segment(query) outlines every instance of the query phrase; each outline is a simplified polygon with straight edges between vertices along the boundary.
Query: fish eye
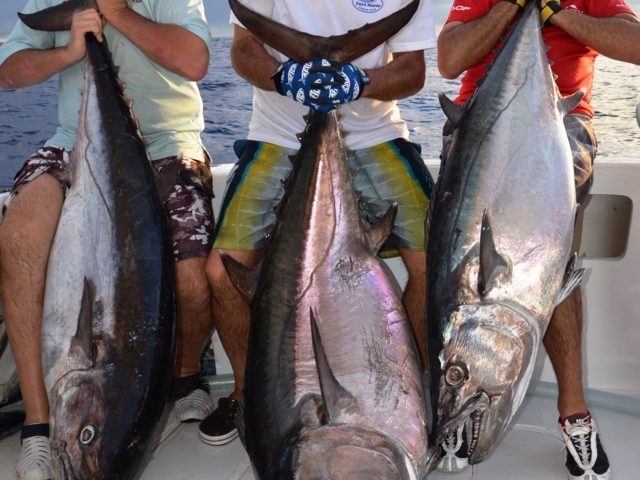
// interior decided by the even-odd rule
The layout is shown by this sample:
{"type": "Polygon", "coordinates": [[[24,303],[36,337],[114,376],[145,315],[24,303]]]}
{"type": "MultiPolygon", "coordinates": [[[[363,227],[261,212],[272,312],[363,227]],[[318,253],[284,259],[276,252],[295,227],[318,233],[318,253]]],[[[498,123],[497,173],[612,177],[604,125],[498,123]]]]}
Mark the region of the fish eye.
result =
{"type": "Polygon", "coordinates": [[[465,380],[466,376],[465,369],[458,365],[452,365],[447,368],[445,375],[445,380],[448,385],[455,387],[460,385],[465,380]]]}
{"type": "Polygon", "coordinates": [[[79,436],[79,440],[83,445],[87,445],[89,444],[94,440],[96,432],[94,427],[90,425],[84,427],[81,431],[79,436]]]}

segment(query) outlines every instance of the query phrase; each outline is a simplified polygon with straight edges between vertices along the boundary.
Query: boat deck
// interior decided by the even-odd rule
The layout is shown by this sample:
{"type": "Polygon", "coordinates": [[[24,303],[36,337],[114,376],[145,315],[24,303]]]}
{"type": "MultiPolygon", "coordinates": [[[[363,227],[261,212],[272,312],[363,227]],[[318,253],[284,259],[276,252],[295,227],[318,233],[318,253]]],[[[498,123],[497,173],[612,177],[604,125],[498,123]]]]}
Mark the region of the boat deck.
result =
{"type": "MultiPolygon", "coordinates": [[[[551,479],[566,479],[566,472],[564,467],[565,451],[557,428],[555,401],[552,395],[535,393],[526,397],[521,409],[507,433],[488,460],[457,475],[434,472],[428,476],[429,480],[485,480],[508,479],[528,480],[551,479]]],[[[247,454],[238,438],[226,446],[213,447],[200,442],[197,433],[197,424],[178,424],[173,417],[169,417],[161,439],[150,462],[139,480],[251,480],[255,479],[247,454]]],[[[640,429],[640,400],[619,396],[607,396],[608,404],[591,400],[592,412],[595,417],[611,462],[615,480],[634,480],[638,478],[636,455],[638,451],[636,434],[640,429]]],[[[15,434],[0,441],[0,480],[13,480],[13,470],[19,449],[19,435],[15,434]]],[[[218,391],[214,395],[222,395],[226,392],[218,391]]]]}

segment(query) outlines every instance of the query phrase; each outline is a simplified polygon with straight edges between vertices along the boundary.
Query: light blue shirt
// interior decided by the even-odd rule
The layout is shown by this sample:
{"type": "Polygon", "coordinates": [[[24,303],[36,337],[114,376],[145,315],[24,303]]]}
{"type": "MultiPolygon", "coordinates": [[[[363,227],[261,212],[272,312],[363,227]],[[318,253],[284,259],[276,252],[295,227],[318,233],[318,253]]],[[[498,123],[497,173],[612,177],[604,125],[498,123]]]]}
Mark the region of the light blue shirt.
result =
{"type": "MultiPolygon", "coordinates": [[[[106,25],[104,33],[121,79],[125,84],[125,95],[134,101],[132,108],[147,146],[149,157],[153,160],[180,154],[197,159],[203,160],[203,147],[200,137],[204,124],[202,100],[196,83],[170,71],[154,62],[112,26],[106,25]]],[[[142,0],[137,2],[130,2],[129,7],[139,14],[157,23],[174,24],[182,27],[200,37],[210,46],[211,38],[202,0],[142,0]]],[[[45,143],[71,150],[75,142],[84,76],[84,62],[80,62],[60,72],[59,76],[58,109],[59,125],[55,135],[45,143]]],[[[33,30],[18,21],[6,43],[0,46],[0,64],[17,51],[28,49],[47,49],[66,46],[69,39],[69,32],[42,32],[33,30]]],[[[65,0],[29,0],[23,13],[30,13],[62,3],[65,0]]]]}

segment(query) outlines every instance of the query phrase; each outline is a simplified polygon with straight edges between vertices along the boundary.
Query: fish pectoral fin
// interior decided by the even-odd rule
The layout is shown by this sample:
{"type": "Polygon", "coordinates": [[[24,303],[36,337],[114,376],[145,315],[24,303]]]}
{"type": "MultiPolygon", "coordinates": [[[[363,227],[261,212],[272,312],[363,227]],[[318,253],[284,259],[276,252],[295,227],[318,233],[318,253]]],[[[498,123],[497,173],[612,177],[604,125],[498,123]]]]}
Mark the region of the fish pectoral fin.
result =
{"type": "Polygon", "coordinates": [[[558,108],[562,116],[566,115],[579,105],[585,94],[585,90],[581,89],[576,92],[570,95],[563,97],[558,100],[558,108]]]}
{"type": "Polygon", "coordinates": [[[254,295],[258,268],[249,267],[241,263],[226,253],[221,251],[221,260],[230,279],[238,291],[246,302],[250,303],[254,295]]]}
{"type": "Polygon", "coordinates": [[[455,103],[450,99],[442,92],[438,94],[438,97],[441,107],[447,118],[454,128],[458,128],[462,124],[462,119],[467,110],[468,104],[460,105],[455,103]]]}
{"type": "Polygon", "coordinates": [[[478,285],[478,293],[483,297],[487,294],[495,280],[502,274],[507,272],[509,263],[506,258],[497,251],[487,210],[485,209],[482,220],[480,244],[480,259],[478,285]]]}
{"type": "Polygon", "coordinates": [[[555,304],[556,306],[563,302],[580,284],[584,274],[585,270],[584,268],[575,268],[575,263],[577,255],[574,253],[568,262],[566,270],[563,284],[556,297],[555,304]]]}
{"type": "Polygon", "coordinates": [[[338,382],[330,365],[323,345],[315,315],[312,308],[310,308],[310,318],[313,348],[318,374],[319,383],[325,409],[326,409],[326,417],[329,422],[340,415],[340,413],[346,410],[352,411],[357,405],[357,399],[338,382]]]}
{"type": "Polygon", "coordinates": [[[78,316],[77,329],[75,334],[71,341],[71,348],[79,351],[81,356],[88,362],[93,365],[95,363],[93,343],[93,327],[94,307],[96,299],[95,285],[90,279],[84,277],[80,309],[78,316]]]}
{"type": "Polygon", "coordinates": [[[398,208],[398,204],[394,201],[382,218],[378,220],[376,224],[371,226],[367,233],[368,233],[369,240],[374,253],[377,254],[391,233],[395,220],[398,208]]]}

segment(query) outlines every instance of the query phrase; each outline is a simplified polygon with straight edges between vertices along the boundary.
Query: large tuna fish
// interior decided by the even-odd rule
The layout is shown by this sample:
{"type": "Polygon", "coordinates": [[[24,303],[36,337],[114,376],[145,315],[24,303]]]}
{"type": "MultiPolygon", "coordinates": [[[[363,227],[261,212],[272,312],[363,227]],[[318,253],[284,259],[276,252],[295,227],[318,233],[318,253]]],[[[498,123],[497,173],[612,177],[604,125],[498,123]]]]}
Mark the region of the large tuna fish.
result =
{"type": "MultiPolygon", "coordinates": [[[[252,322],[240,431],[256,472],[260,479],[418,479],[424,470],[427,444],[425,407],[417,352],[401,301],[376,253],[391,230],[395,214],[393,206],[379,225],[367,231],[361,217],[337,115],[335,111],[329,114],[312,114],[301,138],[301,148],[293,159],[293,167],[251,302],[252,322]]],[[[302,61],[320,57],[349,62],[399,30],[413,14],[417,2],[382,21],[339,38],[338,42],[293,32],[280,34],[282,27],[258,16],[231,0],[233,11],[258,37],[286,55],[302,61]]],[[[227,256],[224,263],[242,291],[252,290],[241,279],[247,275],[227,256]]]]}
{"type": "MultiPolygon", "coordinates": [[[[91,35],[87,35],[86,72],[76,142],[71,158],[71,186],[64,203],[48,265],[43,320],[43,366],[51,411],[51,432],[54,479],[130,479],[136,477],[154,445],[153,437],[169,391],[174,359],[175,332],[174,263],[169,246],[166,218],[155,184],[155,177],[135,121],[114,70],[106,44],[101,44],[91,35]]],[[[29,25],[29,17],[21,17],[29,25]]]]}
{"type": "Polygon", "coordinates": [[[432,403],[434,407],[432,439],[438,443],[443,436],[470,418],[468,432],[470,463],[476,463],[485,458],[521,403],[530,380],[536,354],[554,308],[579,282],[581,271],[573,271],[569,264],[576,208],[572,157],[562,117],[575,106],[582,96],[581,92],[567,99],[560,99],[547,59],[535,1],[531,3],[509,37],[473,98],[466,105],[458,106],[441,96],[444,112],[456,128],[451,148],[440,172],[430,218],[428,246],[429,272],[428,341],[432,403]]]}

